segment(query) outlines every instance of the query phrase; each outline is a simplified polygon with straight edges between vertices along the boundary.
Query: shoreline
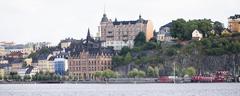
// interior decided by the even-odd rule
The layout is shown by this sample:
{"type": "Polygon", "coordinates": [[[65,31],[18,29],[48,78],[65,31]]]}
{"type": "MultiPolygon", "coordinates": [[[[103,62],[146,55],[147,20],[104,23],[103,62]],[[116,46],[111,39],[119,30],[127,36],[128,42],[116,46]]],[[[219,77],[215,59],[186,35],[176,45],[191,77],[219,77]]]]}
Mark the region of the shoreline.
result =
{"type": "Polygon", "coordinates": [[[17,82],[13,81],[13,82],[0,81],[0,84],[195,84],[193,83],[197,84],[202,83],[202,84],[213,83],[240,83],[240,82],[175,82],[177,83],[169,82],[165,83],[161,82],[138,82],[140,81],[133,82],[135,81],[129,82],[105,82],[101,81],[100,83],[100,81],[96,82],[90,81],[77,81],[79,82],[71,81],[56,81],[52,82],[46,81],[30,82],[17,82]]]}

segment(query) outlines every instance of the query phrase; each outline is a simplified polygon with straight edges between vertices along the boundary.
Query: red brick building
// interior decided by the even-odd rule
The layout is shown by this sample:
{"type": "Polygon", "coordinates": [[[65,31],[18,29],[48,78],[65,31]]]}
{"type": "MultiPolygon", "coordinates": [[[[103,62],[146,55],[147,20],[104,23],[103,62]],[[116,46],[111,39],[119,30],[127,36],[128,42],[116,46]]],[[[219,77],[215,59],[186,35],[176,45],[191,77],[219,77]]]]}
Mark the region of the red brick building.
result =
{"type": "Polygon", "coordinates": [[[112,63],[112,57],[114,54],[115,53],[112,48],[102,48],[101,46],[101,42],[99,41],[94,40],[90,35],[90,32],[88,31],[87,39],[83,40],[81,40],[73,41],[68,49],[66,49],[69,53],[70,51],[70,57],[68,58],[69,70],[69,75],[72,76],[76,77],[80,79],[93,79],[94,77],[94,73],[98,71],[102,71],[107,69],[111,69],[112,63]]]}

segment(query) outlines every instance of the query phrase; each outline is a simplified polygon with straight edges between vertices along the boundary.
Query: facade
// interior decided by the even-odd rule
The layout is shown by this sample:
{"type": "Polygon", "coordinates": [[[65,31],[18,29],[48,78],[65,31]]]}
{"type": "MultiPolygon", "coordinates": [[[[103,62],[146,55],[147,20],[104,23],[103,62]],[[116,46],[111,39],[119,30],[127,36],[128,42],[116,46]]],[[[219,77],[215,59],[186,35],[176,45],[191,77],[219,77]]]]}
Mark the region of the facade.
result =
{"type": "Polygon", "coordinates": [[[38,60],[37,66],[40,71],[45,72],[49,72],[53,73],[54,71],[54,61],[53,63],[54,57],[50,54],[44,54],[40,56],[38,60]]]}
{"type": "Polygon", "coordinates": [[[2,46],[0,46],[0,56],[5,56],[6,54],[5,48],[2,46]]]}
{"type": "Polygon", "coordinates": [[[171,36],[170,32],[170,28],[172,23],[169,23],[159,28],[159,32],[157,33],[157,37],[156,37],[158,41],[165,42],[170,42],[175,39],[171,36]]]}
{"type": "Polygon", "coordinates": [[[93,79],[94,77],[94,73],[98,71],[102,71],[107,69],[111,69],[112,59],[112,54],[110,53],[99,52],[93,53],[86,50],[87,51],[83,51],[78,55],[76,57],[76,55],[69,58],[69,71],[72,76],[76,76],[83,79],[93,79]]]}
{"type": "Polygon", "coordinates": [[[51,43],[49,42],[39,42],[35,43],[31,42],[25,45],[29,47],[29,48],[33,48],[33,50],[34,52],[42,48],[47,47],[47,48],[51,47],[51,43]]]}
{"type": "Polygon", "coordinates": [[[13,63],[11,67],[11,72],[18,72],[18,70],[22,68],[22,63],[13,63]]]}
{"type": "Polygon", "coordinates": [[[203,38],[203,34],[198,31],[199,30],[194,30],[192,33],[192,39],[197,40],[201,40],[203,38]]]}
{"type": "Polygon", "coordinates": [[[70,56],[68,59],[69,75],[72,76],[76,77],[79,79],[93,79],[94,77],[94,73],[98,71],[102,71],[107,69],[111,69],[112,59],[113,54],[114,56],[114,52],[112,48],[105,48],[101,47],[101,42],[98,41],[93,39],[90,35],[90,32],[88,31],[87,39],[83,40],[78,40],[72,43],[68,49],[66,49],[68,54],[68,52],[70,52],[70,56]]]}
{"type": "Polygon", "coordinates": [[[65,40],[61,40],[60,45],[62,49],[68,48],[71,44],[71,42],[75,40],[76,39],[70,38],[66,38],[65,40]]]}
{"type": "Polygon", "coordinates": [[[100,39],[102,42],[102,46],[105,47],[109,47],[109,46],[114,48],[114,50],[121,50],[122,47],[127,46],[131,48],[134,46],[134,42],[135,36],[137,36],[139,32],[145,32],[146,37],[147,41],[154,36],[153,35],[153,25],[151,21],[149,20],[145,20],[140,16],[138,17],[140,18],[134,21],[117,21],[117,19],[114,20],[116,21],[112,21],[112,20],[107,18],[106,14],[103,15],[98,31],[99,29],[100,35],[101,33],[100,39]]]}
{"type": "Polygon", "coordinates": [[[5,54],[7,54],[8,55],[13,53],[14,54],[18,53],[22,53],[23,58],[27,57],[27,56],[33,52],[34,52],[33,47],[31,47],[27,45],[17,44],[18,45],[13,45],[5,46],[5,54]]]}
{"type": "Polygon", "coordinates": [[[0,59],[0,64],[8,64],[9,63],[8,60],[2,59],[0,59]]]}
{"type": "Polygon", "coordinates": [[[0,69],[0,75],[1,79],[0,80],[3,80],[5,75],[5,70],[4,69],[0,69]]]}
{"type": "Polygon", "coordinates": [[[25,57],[23,56],[27,54],[23,54],[24,53],[17,51],[19,52],[12,52],[9,54],[7,54],[7,57],[12,58],[23,58],[25,57]]]}
{"type": "Polygon", "coordinates": [[[240,32],[240,14],[236,14],[235,16],[230,16],[228,19],[228,29],[232,32],[240,32]]]}
{"type": "Polygon", "coordinates": [[[21,78],[22,80],[26,74],[25,74],[27,70],[27,68],[22,68],[17,71],[18,74],[21,78]]]}
{"type": "Polygon", "coordinates": [[[68,69],[68,60],[64,58],[55,58],[54,60],[54,64],[55,74],[62,75],[66,74],[65,73],[68,69]]]}
{"type": "Polygon", "coordinates": [[[32,58],[27,58],[23,61],[28,65],[32,65],[32,58]]]}

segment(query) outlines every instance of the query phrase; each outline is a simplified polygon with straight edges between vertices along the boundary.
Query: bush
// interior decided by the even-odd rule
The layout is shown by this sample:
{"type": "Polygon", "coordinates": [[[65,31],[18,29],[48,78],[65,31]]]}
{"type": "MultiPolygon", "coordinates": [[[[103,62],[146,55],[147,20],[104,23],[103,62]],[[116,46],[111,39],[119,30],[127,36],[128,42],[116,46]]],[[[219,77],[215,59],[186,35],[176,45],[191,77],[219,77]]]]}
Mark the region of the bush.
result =
{"type": "Polygon", "coordinates": [[[184,70],[184,74],[189,76],[193,76],[196,75],[196,69],[193,67],[188,67],[188,68],[184,70]]]}
{"type": "Polygon", "coordinates": [[[144,46],[145,51],[146,50],[150,50],[158,48],[157,47],[157,43],[153,42],[147,42],[144,46]]]}
{"type": "Polygon", "coordinates": [[[137,78],[138,76],[138,78],[142,77],[146,77],[144,76],[146,75],[144,71],[139,70],[135,68],[134,69],[128,72],[128,76],[132,78],[137,78]]]}
{"type": "Polygon", "coordinates": [[[177,49],[173,48],[172,49],[171,47],[167,49],[165,53],[165,55],[170,56],[176,55],[177,53],[177,49]]]}

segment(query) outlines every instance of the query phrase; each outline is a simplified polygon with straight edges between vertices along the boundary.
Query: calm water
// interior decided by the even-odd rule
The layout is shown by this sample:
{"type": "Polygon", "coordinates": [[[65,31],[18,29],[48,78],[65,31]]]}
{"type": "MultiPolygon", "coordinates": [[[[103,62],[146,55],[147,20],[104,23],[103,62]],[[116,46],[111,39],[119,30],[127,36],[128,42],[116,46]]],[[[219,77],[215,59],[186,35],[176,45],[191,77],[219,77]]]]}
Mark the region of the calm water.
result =
{"type": "Polygon", "coordinates": [[[192,84],[0,84],[0,96],[240,96],[240,83],[204,83],[198,84],[200,83],[196,83],[192,84]]]}

